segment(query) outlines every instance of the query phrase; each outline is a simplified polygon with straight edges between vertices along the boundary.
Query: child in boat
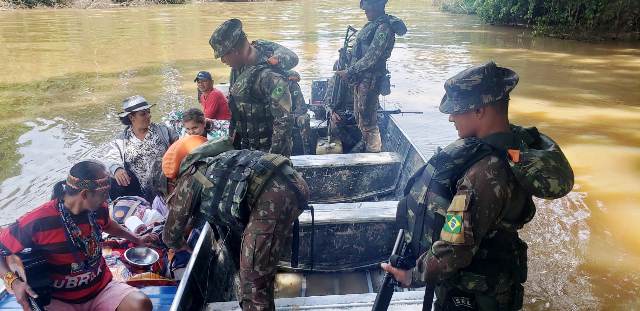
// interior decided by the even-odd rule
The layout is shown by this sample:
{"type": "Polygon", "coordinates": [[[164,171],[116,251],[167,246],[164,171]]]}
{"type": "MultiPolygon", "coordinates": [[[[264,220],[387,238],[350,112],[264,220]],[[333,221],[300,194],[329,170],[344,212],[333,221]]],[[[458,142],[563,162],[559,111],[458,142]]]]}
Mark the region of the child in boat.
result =
{"type": "Polygon", "coordinates": [[[228,137],[229,131],[230,121],[224,120],[207,119],[202,111],[196,108],[193,108],[186,111],[172,111],[167,117],[163,118],[165,124],[176,131],[180,137],[184,137],[186,135],[200,135],[206,137],[210,140],[219,138],[228,137]]]}
{"type": "Polygon", "coordinates": [[[210,140],[226,137],[228,137],[230,121],[226,120],[205,119],[205,114],[199,109],[193,108],[185,111],[182,117],[183,131],[180,136],[189,135],[198,135],[206,137],[210,140]]]}

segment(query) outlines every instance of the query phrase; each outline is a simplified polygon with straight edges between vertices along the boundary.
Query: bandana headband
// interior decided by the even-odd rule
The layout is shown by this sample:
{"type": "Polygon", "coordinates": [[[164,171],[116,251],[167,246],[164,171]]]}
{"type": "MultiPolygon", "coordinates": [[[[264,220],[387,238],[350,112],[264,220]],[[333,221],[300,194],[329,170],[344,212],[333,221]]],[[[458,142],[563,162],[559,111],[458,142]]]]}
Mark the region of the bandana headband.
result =
{"type": "Polygon", "coordinates": [[[99,179],[94,180],[82,179],[69,175],[66,181],[66,185],[72,188],[79,190],[102,191],[110,189],[110,181],[109,177],[106,177],[99,179]]]}

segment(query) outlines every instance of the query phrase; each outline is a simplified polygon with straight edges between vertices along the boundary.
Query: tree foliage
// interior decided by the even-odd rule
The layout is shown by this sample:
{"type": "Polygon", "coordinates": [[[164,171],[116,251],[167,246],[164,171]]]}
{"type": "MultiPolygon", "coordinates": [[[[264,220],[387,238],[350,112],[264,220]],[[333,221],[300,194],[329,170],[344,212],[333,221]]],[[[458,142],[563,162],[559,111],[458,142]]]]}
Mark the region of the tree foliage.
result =
{"type": "Polygon", "coordinates": [[[523,25],[531,27],[538,33],[554,35],[565,37],[577,37],[599,35],[607,37],[618,37],[622,35],[630,35],[637,38],[640,31],[640,0],[634,0],[433,0],[445,10],[458,13],[477,14],[484,21],[491,24],[510,25],[523,25]]]}

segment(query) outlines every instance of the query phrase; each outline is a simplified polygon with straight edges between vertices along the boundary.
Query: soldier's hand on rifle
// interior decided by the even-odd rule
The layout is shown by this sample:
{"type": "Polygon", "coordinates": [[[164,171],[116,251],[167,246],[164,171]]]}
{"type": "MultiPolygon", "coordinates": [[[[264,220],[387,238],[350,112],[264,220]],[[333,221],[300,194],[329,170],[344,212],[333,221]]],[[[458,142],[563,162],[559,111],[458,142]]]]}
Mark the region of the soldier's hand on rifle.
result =
{"type": "Polygon", "coordinates": [[[381,266],[383,270],[393,275],[394,279],[399,282],[402,287],[409,287],[411,283],[411,271],[399,269],[394,267],[387,263],[382,263],[381,266]]]}
{"type": "Polygon", "coordinates": [[[341,71],[336,71],[335,74],[337,74],[341,79],[346,80],[347,80],[348,76],[347,78],[347,71],[345,70],[339,70],[341,71]]]}

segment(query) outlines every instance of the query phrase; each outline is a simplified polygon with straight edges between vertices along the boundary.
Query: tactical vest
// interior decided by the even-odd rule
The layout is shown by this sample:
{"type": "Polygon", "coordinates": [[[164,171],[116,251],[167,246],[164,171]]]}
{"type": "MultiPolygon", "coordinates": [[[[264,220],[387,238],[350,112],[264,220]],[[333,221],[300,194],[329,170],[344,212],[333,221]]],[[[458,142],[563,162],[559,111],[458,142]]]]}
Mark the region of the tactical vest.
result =
{"type": "Polygon", "coordinates": [[[233,150],[222,153],[215,157],[206,158],[203,164],[198,166],[198,170],[193,175],[202,187],[199,212],[207,221],[213,224],[221,224],[237,232],[242,232],[249,219],[251,208],[267,183],[272,176],[282,170],[284,165],[291,165],[290,161],[285,157],[279,155],[264,153],[259,151],[239,150],[233,150]]]}
{"type": "MultiPolygon", "coordinates": [[[[291,110],[294,117],[301,116],[295,112],[301,111],[300,106],[305,105],[305,100],[298,82],[289,78],[292,74],[296,74],[299,79],[299,75],[289,67],[283,68],[281,59],[279,65],[269,65],[269,69],[281,75],[287,79],[289,83],[292,107],[291,110]]],[[[259,62],[266,63],[268,59],[274,56],[275,52],[273,48],[273,45],[263,40],[257,40],[252,42],[252,44],[257,50],[259,54],[259,62]]]]}
{"type": "Polygon", "coordinates": [[[400,227],[406,229],[406,239],[410,249],[412,257],[416,258],[426,251],[430,249],[432,244],[439,239],[440,230],[443,226],[447,208],[456,192],[457,182],[471,166],[486,156],[498,153],[492,147],[473,137],[458,140],[437,153],[409,179],[404,191],[404,196],[399,203],[397,213],[397,220],[400,227]]]}
{"type": "MultiPolygon", "coordinates": [[[[353,48],[352,62],[356,63],[355,62],[363,57],[371,45],[374,39],[375,34],[380,25],[385,24],[390,24],[389,19],[389,15],[379,18],[374,21],[367,23],[357,34],[353,48]]],[[[386,71],[386,60],[390,57],[393,47],[393,46],[386,50],[379,63],[371,70],[375,72],[380,71],[386,71]]]]}
{"type": "MultiPolygon", "coordinates": [[[[396,35],[403,36],[407,31],[406,25],[397,17],[388,14],[368,23],[358,32],[352,51],[352,63],[362,58],[370,46],[374,39],[375,34],[380,25],[385,24],[389,25],[392,32],[390,35],[396,35]]],[[[381,63],[376,66],[375,70],[386,70],[386,61],[390,56],[394,46],[390,46],[383,56],[381,63]]]]}
{"type": "MultiPolygon", "coordinates": [[[[399,202],[397,218],[399,227],[407,229],[406,239],[409,245],[409,256],[417,257],[431,248],[432,244],[439,239],[447,209],[456,192],[457,184],[469,168],[487,155],[494,155],[503,160],[513,174],[521,189],[532,195],[545,198],[558,198],[567,194],[573,187],[573,173],[568,162],[555,142],[548,137],[539,133],[536,128],[527,128],[511,125],[511,130],[524,144],[520,146],[519,161],[510,161],[505,150],[499,150],[475,137],[458,140],[436,154],[410,178],[406,186],[403,199],[399,202]]],[[[471,288],[480,284],[497,284],[495,278],[506,269],[517,282],[522,283],[526,281],[527,272],[526,257],[527,246],[518,236],[516,231],[532,219],[535,212],[535,206],[530,194],[519,217],[508,222],[503,219],[496,230],[490,234],[482,241],[471,265],[460,271],[458,278],[453,280],[453,285],[472,291],[478,288],[471,288]]]]}
{"type": "Polygon", "coordinates": [[[273,116],[271,112],[270,96],[260,97],[256,95],[254,90],[256,82],[261,72],[270,66],[261,64],[247,68],[241,73],[240,73],[231,86],[229,92],[231,98],[229,105],[232,115],[233,130],[240,135],[240,140],[238,145],[239,149],[249,149],[254,150],[269,151],[271,144],[271,139],[273,131],[273,116]]]}
{"type": "MultiPolygon", "coordinates": [[[[457,190],[457,183],[471,166],[487,156],[494,155],[504,159],[506,155],[478,138],[473,137],[458,140],[436,154],[408,180],[404,198],[399,202],[397,213],[398,225],[407,231],[405,238],[408,242],[408,249],[405,255],[412,262],[431,248],[432,244],[440,239],[440,233],[444,225],[446,212],[457,190]]],[[[470,265],[459,271],[456,276],[445,281],[448,287],[455,287],[471,292],[477,290],[488,295],[497,290],[498,278],[506,276],[519,284],[526,280],[527,271],[526,260],[526,244],[518,238],[517,232],[504,230],[507,227],[519,227],[531,219],[535,211],[535,207],[532,201],[528,209],[524,209],[517,224],[507,224],[493,233],[486,236],[482,241],[470,265]]]]}

